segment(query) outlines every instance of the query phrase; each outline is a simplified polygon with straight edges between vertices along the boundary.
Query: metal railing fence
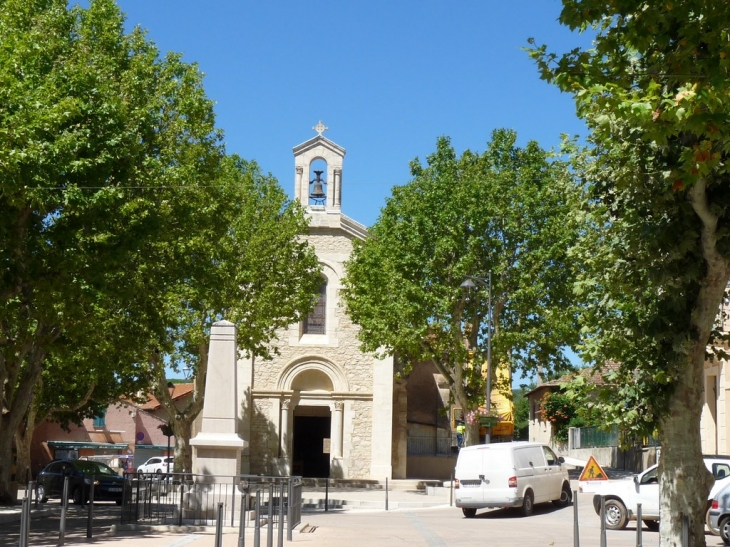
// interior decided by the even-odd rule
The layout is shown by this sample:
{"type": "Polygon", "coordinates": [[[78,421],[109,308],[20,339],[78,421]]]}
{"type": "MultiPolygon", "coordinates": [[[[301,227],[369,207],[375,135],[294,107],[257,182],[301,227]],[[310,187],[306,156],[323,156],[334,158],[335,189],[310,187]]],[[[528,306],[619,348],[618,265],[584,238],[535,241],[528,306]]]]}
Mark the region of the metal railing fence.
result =
{"type": "Polygon", "coordinates": [[[447,455],[452,454],[454,449],[451,447],[456,445],[455,441],[448,437],[416,436],[409,436],[407,439],[407,451],[408,455],[447,455]]]}
{"type": "Polygon", "coordinates": [[[616,426],[607,432],[596,427],[581,427],[579,428],[570,428],[569,432],[571,439],[569,446],[576,449],[583,448],[610,447],[619,446],[619,431],[616,426]]]}
{"type": "Polygon", "coordinates": [[[301,477],[278,477],[251,475],[223,476],[180,474],[164,474],[140,476],[136,473],[124,473],[125,480],[121,512],[121,523],[143,523],[147,524],[212,526],[216,525],[220,503],[224,523],[231,526],[240,525],[240,518],[249,519],[252,510],[257,517],[266,515],[272,523],[284,518],[290,530],[301,522],[302,488],[301,477]]]}

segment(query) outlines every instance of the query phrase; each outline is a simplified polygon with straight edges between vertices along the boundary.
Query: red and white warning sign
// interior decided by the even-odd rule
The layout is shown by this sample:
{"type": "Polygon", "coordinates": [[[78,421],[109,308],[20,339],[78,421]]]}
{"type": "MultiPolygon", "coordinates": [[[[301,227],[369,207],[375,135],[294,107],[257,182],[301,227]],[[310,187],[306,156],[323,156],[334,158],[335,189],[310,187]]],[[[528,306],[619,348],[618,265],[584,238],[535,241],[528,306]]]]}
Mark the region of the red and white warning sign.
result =
{"type": "Polygon", "coordinates": [[[592,455],[590,457],[581,474],[578,481],[589,481],[608,480],[607,475],[592,455]]]}

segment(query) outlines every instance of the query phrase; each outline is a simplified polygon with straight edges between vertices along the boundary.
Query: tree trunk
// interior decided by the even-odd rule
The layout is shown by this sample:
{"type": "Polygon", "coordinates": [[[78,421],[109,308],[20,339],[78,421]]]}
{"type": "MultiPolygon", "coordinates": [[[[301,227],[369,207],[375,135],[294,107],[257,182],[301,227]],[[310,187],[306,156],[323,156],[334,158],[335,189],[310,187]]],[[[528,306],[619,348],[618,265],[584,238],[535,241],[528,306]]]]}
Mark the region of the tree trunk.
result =
{"type": "Polygon", "coordinates": [[[178,416],[172,423],[176,438],[175,446],[174,469],[175,473],[179,473],[184,472],[188,473],[192,472],[192,449],[190,445],[190,441],[192,432],[192,424],[195,418],[185,417],[178,416]]]}
{"type": "Polygon", "coordinates": [[[465,436],[465,446],[470,446],[474,445],[479,444],[479,431],[480,427],[479,423],[474,424],[470,424],[466,423],[465,436]]]}
{"type": "Polygon", "coordinates": [[[690,345],[688,349],[686,364],[675,384],[667,415],[662,419],[660,435],[662,450],[659,465],[660,489],[660,543],[666,547],[682,547],[683,516],[689,517],[689,545],[696,547],[705,547],[704,525],[707,499],[713,483],[712,474],[706,469],[702,457],[700,429],[700,420],[705,398],[704,389],[704,369],[705,357],[713,326],[717,318],[730,274],[730,266],[717,249],[717,231],[718,219],[709,208],[705,179],[700,179],[688,192],[688,200],[702,223],[701,244],[706,270],[704,279],[700,280],[700,287],[691,317],[690,345]]]}
{"type": "Polygon", "coordinates": [[[31,400],[25,419],[21,424],[15,434],[15,442],[17,463],[16,468],[16,476],[19,482],[26,482],[26,475],[28,480],[32,480],[31,459],[31,444],[36,424],[35,420],[36,416],[35,405],[31,400]]]}
{"type": "Polygon", "coordinates": [[[706,501],[714,481],[711,473],[706,469],[702,457],[700,430],[700,418],[703,401],[704,343],[698,356],[695,351],[681,378],[677,381],[676,390],[670,402],[669,413],[661,424],[661,452],[659,464],[660,488],[660,544],[669,547],[682,547],[682,515],[689,516],[689,546],[697,547],[705,545],[705,521],[706,501]]]}
{"type": "MultiPolygon", "coordinates": [[[[13,446],[13,435],[4,433],[0,435],[0,505],[13,505],[16,501],[11,492],[11,483],[15,478],[13,471],[12,446],[13,446]]],[[[0,415],[0,431],[7,432],[11,430],[8,425],[9,420],[4,417],[7,415],[0,415]]]]}
{"type": "MultiPolygon", "coordinates": [[[[23,363],[13,363],[18,373],[16,377],[9,378],[5,385],[0,387],[1,395],[7,406],[9,412],[0,413],[0,505],[12,505],[17,501],[14,497],[11,488],[11,477],[13,473],[13,460],[12,451],[14,436],[32,400],[33,388],[40,378],[42,371],[42,364],[45,354],[40,348],[32,348],[25,356],[23,363]]],[[[16,362],[23,357],[15,357],[16,362]]]]}

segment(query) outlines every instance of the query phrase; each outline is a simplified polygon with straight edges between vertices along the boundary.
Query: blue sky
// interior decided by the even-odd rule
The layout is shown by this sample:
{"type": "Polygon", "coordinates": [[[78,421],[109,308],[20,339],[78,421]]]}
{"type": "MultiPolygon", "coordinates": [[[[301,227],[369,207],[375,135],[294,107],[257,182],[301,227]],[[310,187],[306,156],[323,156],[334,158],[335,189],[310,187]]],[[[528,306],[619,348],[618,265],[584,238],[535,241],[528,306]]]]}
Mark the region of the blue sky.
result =
{"type": "Polygon", "coordinates": [[[227,151],[258,162],[264,172],[271,172],[289,194],[293,194],[294,168],[292,148],[317,134],[311,129],[321,120],[329,129],[324,135],[347,150],[343,168],[342,212],[367,226],[374,224],[393,186],[405,184],[410,179],[409,160],[432,153],[438,136],[450,136],[457,151],[483,151],[494,128],[514,128],[522,145],[533,139],[545,148],[557,147],[561,133],[585,136],[585,125],[576,117],[573,99],[540,80],[535,66],[523,49],[530,37],[559,53],[590,44],[590,37],[572,32],[557,23],[562,3],[555,0],[485,0],[313,1],[185,0],[118,0],[130,28],[139,24],[162,51],[181,52],[186,62],[196,62],[204,74],[207,95],[216,102],[217,125],[224,130],[227,151]]]}
{"type": "Polygon", "coordinates": [[[343,213],[368,226],[374,223],[392,187],[409,181],[409,161],[417,156],[423,159],[434,150],[437,137],[447,134],[458,151],[483,151],[493,129],[503,127],[516,129],[521,145],[534,138],[546,149],[558,145],[561,133],[585,135],[585,126],[575,115],[574,101],[539,79],[536,68],[523,50],[530,36],[559,53],[590,42],[588,38],[557,24],[561,3],[554,0],[467,1],[419,0],[318,1],[180,0],[118,0],[129,28],[139,24],[162,51],[181,52],[187,62],[195,62],[206,75],[205,86],[208,96],[216,102],[217,125],[225,131],[228,151],[258,162],[264,171],[272,173],[289,194],[293,191],[294,169],[292,148],[317,134],[311,129],[320,119],[329,129],[324,135],[347,150],[343,171],[343,213]]]}

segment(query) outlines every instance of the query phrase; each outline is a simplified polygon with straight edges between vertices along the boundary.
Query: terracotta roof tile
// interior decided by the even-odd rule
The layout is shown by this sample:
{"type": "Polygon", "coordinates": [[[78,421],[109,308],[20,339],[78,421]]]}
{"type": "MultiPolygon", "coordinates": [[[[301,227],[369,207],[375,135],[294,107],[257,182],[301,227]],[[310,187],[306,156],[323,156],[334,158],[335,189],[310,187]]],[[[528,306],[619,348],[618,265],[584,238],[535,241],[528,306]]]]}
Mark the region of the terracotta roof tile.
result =
{"type": "MultiPolygon", "coordinates": [[[[178,400],[188,395],[194,391],[194,383],[176,383],[174,386],[173,391],[171,395],[173,400],[178,400]]],[[[148,396],[148,401],[141,405],[140,408],[144,410],[154,410],[160,408],[161,404],[155,396],[151,392],[148,396]]]]}
{"type": "Polygon", "coordinates": [[[618,370],[620,365],[617,363],[609,362],[597,369],[589,366],[580,369],[576,372],[565,375],[559,378],[547,381],[542,383],[525,395],[528,395],[537,391],[542,388],[558,387],[571,381],[577,376],[583,376],[588,384],[599,385],[607,385],[604,377],[607,373],[618,370]]]}

